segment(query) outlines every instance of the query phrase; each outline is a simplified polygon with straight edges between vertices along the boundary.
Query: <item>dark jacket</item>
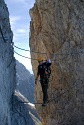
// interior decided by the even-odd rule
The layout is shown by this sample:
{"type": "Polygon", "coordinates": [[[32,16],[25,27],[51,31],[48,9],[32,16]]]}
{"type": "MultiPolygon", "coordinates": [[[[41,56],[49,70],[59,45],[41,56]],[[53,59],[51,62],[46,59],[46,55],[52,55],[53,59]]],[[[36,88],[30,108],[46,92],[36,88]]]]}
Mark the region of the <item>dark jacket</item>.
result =
{"type": "Polygon", "coordinates": [[[49,60],[50,61],[43,62],[43,63],[38,65],[38,70],[37,75],[40,75],[40,79],[41,77],[43,80],[45,73],[45,69],[46,69],[51,65],[51,61],[49,60]]]}

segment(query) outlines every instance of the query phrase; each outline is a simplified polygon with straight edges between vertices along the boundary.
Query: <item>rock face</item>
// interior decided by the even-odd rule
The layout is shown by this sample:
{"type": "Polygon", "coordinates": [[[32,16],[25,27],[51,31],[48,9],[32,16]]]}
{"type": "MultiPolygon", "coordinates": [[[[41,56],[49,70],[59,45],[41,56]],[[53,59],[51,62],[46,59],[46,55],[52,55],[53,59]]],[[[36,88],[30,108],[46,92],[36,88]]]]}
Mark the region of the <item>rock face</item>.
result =
{"type": "MultiPolygon", "coordinates": [[[[50,81],[48,92],[49,96],[49,100],[50,100],[46,108],[41,107],[41,105],[36,105],[37,110],[40,117],[42,121],[43,125],[83,125],[84,123],[84,39],[84,1],[78,0],[51,0],[36,0],[34,6],[30,11],[31,20],[30,25],[30,47],[32,51],[38,51],[43,53],[47,53],[48,54],[34,53],[31,52],[31,57],[35,59],[36,59],[40,56],[43,56],[45,60],[46,59],[49,58],[53,60],[52,63],[52,75],[50,81]]],[[[42,102],[42,93],[41,88],[39,82],[38,84],[35,88],[35,98],[36,102],[42,102]]],[[[33,70],[36,77],[36,72],[38,64],[36,60],[32,60],[33,70]]]]}
{"type": "Polygon", "coordinates": [[[10,28],[9,19],[9,15],[8,10],[3,0],[0,0],[0,125],[11,125],[10,110],[11,105],[10,103],[11,97],[14,91],[15,87],[16,80],[15,76],[16,78],[15,69],[15,60],[13,54],[12,38],[13,36],[12,32],[10,28]]]}
{"type": "Polygon", "coordinates": [[[26,97],[21,96],[21,94],[17,92],[15,92],[16,82],[16,62],[14,57],[13,46],[12,40],[13,36],[10,26],[9,19],[9,15],[8,10],[4,2],[4,0],[0,0],[0,125],[41,125],[41,123],[37,115],[35,107],[30,106],[30,104],[25,98],[26,97]],[[29,103],[24,104],[24,101],[28,102],[29,103]]]}

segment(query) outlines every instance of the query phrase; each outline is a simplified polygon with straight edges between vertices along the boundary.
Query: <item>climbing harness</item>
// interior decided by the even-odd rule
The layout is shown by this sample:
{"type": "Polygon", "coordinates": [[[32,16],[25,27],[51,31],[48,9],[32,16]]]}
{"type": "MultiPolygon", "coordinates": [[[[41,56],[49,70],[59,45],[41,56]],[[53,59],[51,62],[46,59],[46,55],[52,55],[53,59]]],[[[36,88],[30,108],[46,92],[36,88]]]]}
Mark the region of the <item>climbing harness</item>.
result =
{"type": "Polygon", "coordinates": [[[45,76],[44,77],[48,79],[49,79],[51,74],[51,70],[50,65],[49,67],[45,69],[45,76]]]}

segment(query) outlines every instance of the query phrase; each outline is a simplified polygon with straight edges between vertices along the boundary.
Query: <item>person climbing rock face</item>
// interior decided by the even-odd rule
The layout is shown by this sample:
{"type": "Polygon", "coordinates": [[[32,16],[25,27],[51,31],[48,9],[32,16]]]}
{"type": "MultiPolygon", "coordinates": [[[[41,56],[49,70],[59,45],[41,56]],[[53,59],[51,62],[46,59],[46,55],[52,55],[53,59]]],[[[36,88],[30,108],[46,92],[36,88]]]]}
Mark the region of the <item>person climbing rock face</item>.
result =
{"type": "Polygon", "coordinates": [[[50,68],[51,64],[51,60],[50,59],[44,62],[42,57],[39,57],[38,60],[39,65],[38,66],[38,70],[37,75],[35,80],[35,84],[37,84],[38,77],[40,76],[40,81],[42,89],[43,95],[43,102],[42,106],[46,106],[46,105],[48,101],[48,96],[47,91],[48,87],[49,79],[51,72],[50,68]]]}

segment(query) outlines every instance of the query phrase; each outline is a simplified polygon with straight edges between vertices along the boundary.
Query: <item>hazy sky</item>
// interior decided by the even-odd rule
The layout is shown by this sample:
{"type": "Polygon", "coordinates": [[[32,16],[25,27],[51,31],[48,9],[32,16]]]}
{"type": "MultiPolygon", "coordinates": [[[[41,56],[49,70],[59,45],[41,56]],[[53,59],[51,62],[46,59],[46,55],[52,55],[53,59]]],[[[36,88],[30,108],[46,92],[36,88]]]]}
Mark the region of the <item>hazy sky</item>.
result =
{"type": "MultiPolygon", "coordinates": [[[[29,28],[30,22],[29,9],[33,7],[35,0],[5,0],[5,2],[7,5],[9,12],[10,21],[11,27],[12,30],[14,35],[13,37],[13,41],[16,46],[26,49],[29,49],[29,28]]],[[[26,59],[15,54],[15,58],[20,62],[25,65],[28,70],[32,73],[32,71],[31,60],[27,59],[26,59]]],[[[16,49],[15,50],[15,51],[24,56],[30,57],[30,53],[28,52],[23,51],[16,49]]]]}

